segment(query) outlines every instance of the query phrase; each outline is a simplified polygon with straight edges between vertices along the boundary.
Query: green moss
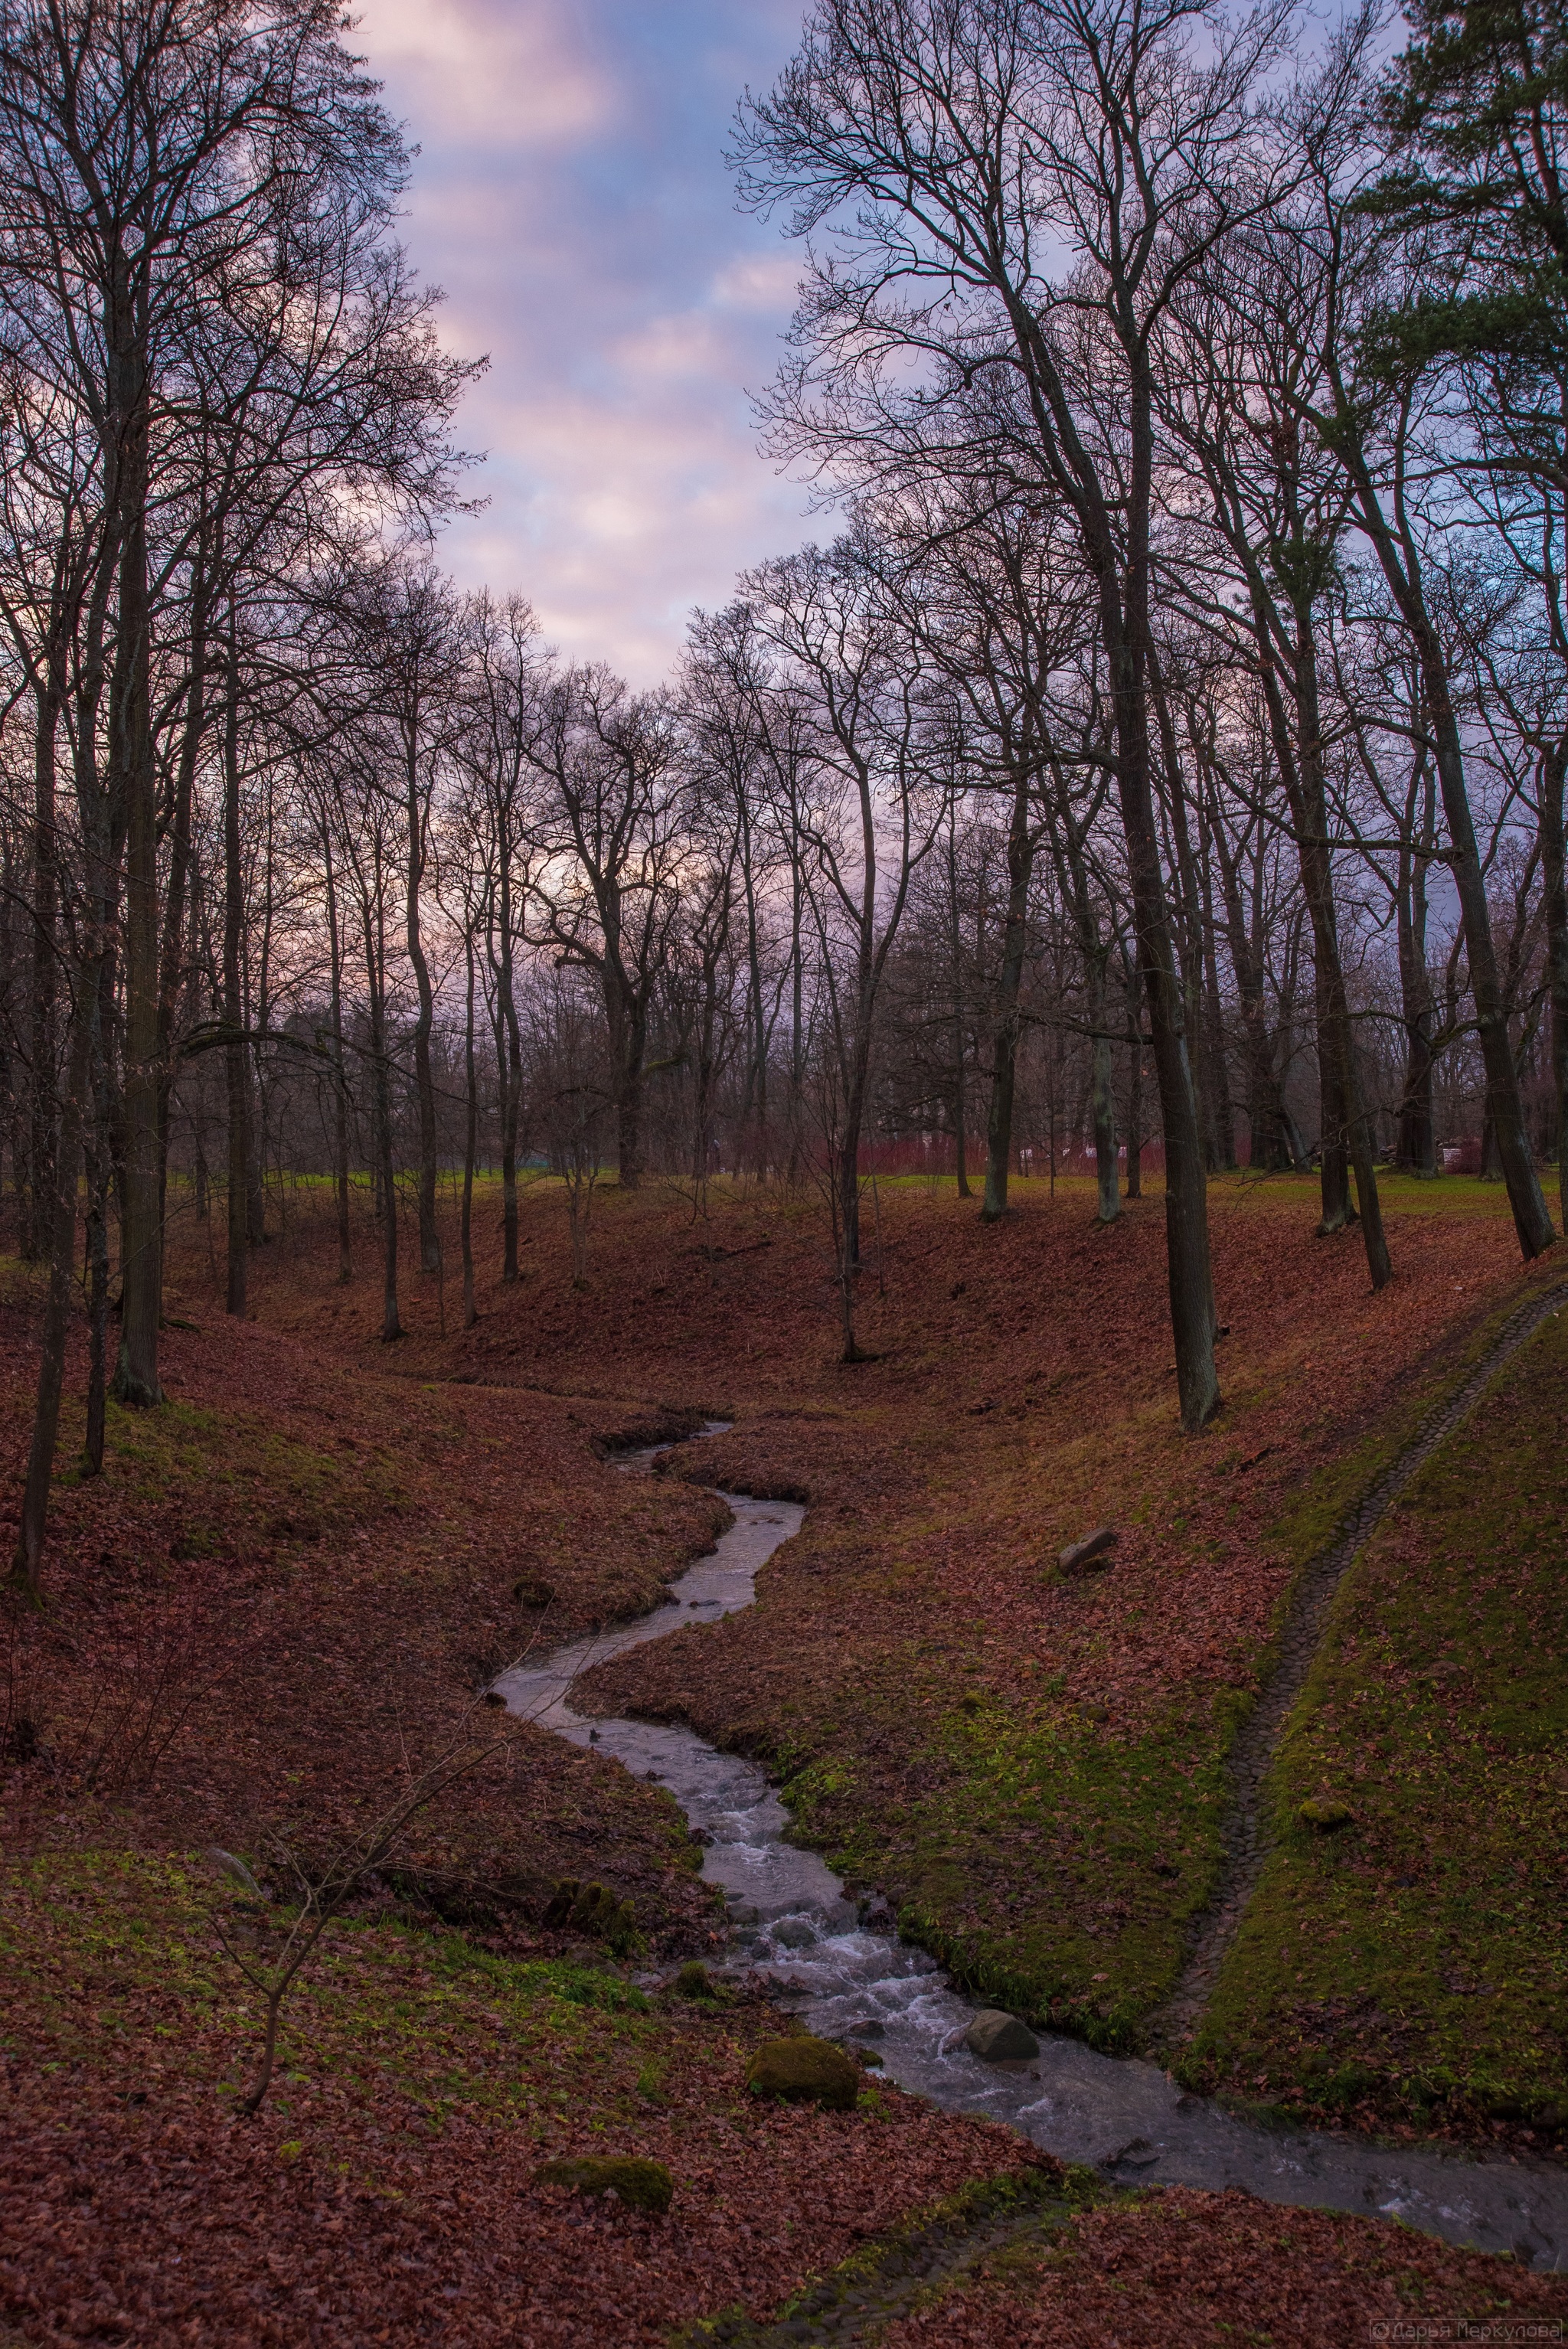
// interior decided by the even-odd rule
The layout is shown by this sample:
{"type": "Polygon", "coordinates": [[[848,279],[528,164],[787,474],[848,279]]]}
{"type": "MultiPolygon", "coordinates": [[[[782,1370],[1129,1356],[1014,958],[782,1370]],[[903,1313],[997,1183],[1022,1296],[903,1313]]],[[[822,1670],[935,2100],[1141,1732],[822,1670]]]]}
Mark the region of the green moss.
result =
{"type": "Polygon", "coordinates": [[[1380,1416],[1373,1427],[1306,1481],[1284,1510],[1271,1535],[1296,1568],[1303,1568],[1335,1540],[1348,1515],[1416,1435],[1422,1423],[1460,1387],[1494,1342],[1501,1326],[1521,1303],[1523,1285],[1516,1283],[1461,1335],[1449,1342],[1380,1416]]]}
{"type": "MultiPolygon", "coordinates": [[[[1217,1866],[1226,1797],[1222,1762],[1234,1723],[1234,1697],[1180,1711],[1139,1740],[1123,1740],[1078,1708],[1047,1697],[1020,1713],[984,1697],[956,1702],[915,1764],[929,1791],[903,1816],[889,1816],[858,1797],[853,1772],[829,1794],[826,1773],[808,1769],[784,1788],[801,1836],[828,1848],[832,1864],[857,1881],[907,1886],[899,1908],[900,1929],[938,1955],[963,1986],[1039,2024],[1071,2031],[1112,2052],[1137,2044],[1140,2018],[1173,1983],[1183,1956],[1189,1920],[1206,1899],[1217,1866]]],[[[917,1658],[903,1659],[903,1688],[920,1674],[917,1658]]]]}
{"type": "Polygon", "coordinates": [[[718,1990],[703,1961],[693,1960],[683,1965],[674,1978],[670,1987],[676,1996],[688,2001],[713,2001],[718,1996],[718,1990]]]}
{"type": "Polygon", "coordinates": [[[803,2035],[763,2041],[755,2050],[746,2074],[747,2087],[754,2095],[790,2102],[808,2102],[836,2111],[852,2111],[861,2093],[861,2076],[858,2065],[832,2043],[803,2035]]]}
{"type": "Polygon", "coordinates": [[[1289,1723],[1265,1791],[1274,1844],[1185,2067],[1186,2077],[1326,2111],[1364,2105],[1400,2118],[1494,2116],[1559,2127],[1568,1955],[1559,1869],[1568,1841],[1568,1685],[1560,1671],[1568,1622],[1568,1310],[1548,1323],[1390,1512],[1338,1591],[1321,1651],[1289,1723]],[[1324,1804],[1355,1810],[1354,1833],[1325,1834],[1324,1804]]]}
{"type": "Polygon", "coordinates": [[[1353,1823],[1356,1814],[1348,1805],[1331,1797],[1309,1797],[1299,1806],[1297,1816],[1301,1823],[1322,1833],[1333,1832],[1353,1823]]]}
{"type": "MultiPolygon", "coordinates": [[[[253,1540],[315,1540],[328,1531],[356,1526],[403,1506],[404,1495],[383,1456],[365,1446],[346,1455],[322,1450],[282,1433],[263,1414],[242,1410],[208,1411],[173,1401],[151,1414],[122,1407],[110,1399],[107,1412],[104,1489],[132,1502],[170,1506],[181,1524],[171,1545],[175,1562],[213,1556],[225,1543],[242,1548],[253,1540]]],[[[70,1481],[80,1440],[80,1405],[73,1404],[64,1415],[60,1446],[61,1481],[70,1481]]]]}
{"type": "Polygon", "coordinates": [[[537,2183],[563,2187],[594,2197],[614,2193],[626,2207],[663,2216],[673,2199],[674,2182],[667,2168],[656,2160],[629,2157],[583,2157],[546,2162],[535,2174],[537,2183]]]}
{"type": "MultiPolygon", "coordinates": [[[[459,1934],[346,1918],[334,1925],[285,2005],[280,2068],[401,2091],[430,2109],[457,2104],[515,2116],[527,2108],[564,2062],[581,2093],[628,2100],[658,2029],[645,1994],[614,1976],[570,1963],[511,1961],[475,1949],[459,1934]]],[[[261,2031],[255,1996],[222,1950],[218,1929],[247,1950],[268,1921],[228,1882],[213,1882],[200,1867],[109,1853],[46,1857],[9,1872],[0,1909],[0,1963],[10,1991],[7,2046],[40,2061],[113,2063],[127,2042],[166,2041],[160,2061],[169,2071],[215,2087],[234,2086],[250,2066],[261,2031]]]]}

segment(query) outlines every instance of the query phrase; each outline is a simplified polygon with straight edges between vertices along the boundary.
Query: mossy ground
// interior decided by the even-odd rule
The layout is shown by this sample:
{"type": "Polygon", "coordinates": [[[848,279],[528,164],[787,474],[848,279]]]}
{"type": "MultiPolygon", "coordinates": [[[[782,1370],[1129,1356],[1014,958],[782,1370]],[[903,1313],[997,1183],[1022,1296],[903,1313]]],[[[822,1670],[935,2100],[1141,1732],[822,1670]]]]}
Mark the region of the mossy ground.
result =
{"type": "Polygon", "coordinates": [[[262,2043],[259,2002],[222,1948],[260,1929],[260,1911],[213,1870],[179,1858],[83,1854],[46,1856],[7,1872],[0,1908],[0,2329],[8,2340],[358,2344],[382,2338],[500,2348],[518,2340],[610,2349],[656,2349],[676,2324],[737,2301],[760,2313],[956,2181],[1008,2174],[1023,2151],[1003,2129],[936,2114],[883,2085],[851,2115],[759,2104],[744,2086],[749,2049],[779,2022],[763,2000],[736,2000],[721,2012],[643,1992],[612,1968],[496,1955],[450,1930],[419,1930],[394,1913],[335,1923],[285,2004],[278,2077],[254,2120],[237,2108],[262,2043]],[[674,2183],[668,2215],[580,2195],[542,2175],[552,2161],[657,2162],[674,2183]]]}
{"type": "Polygon", "coordinates": [[[1192,2080],[1293,2106],[1422,2125],[1524,2127],[1549,2142],[1568,2130],[1568,1687],[1562,1671],[1568,1626],[1568,1307],[1533,1339],[1394,1506],[1339,1589],[1323,1647],[1284,1737],[1266,1795],[1275,1842],[1184,2069],[1192,2080]],[[1319,1795],[1346,1804],[1353,1822],[1327,1835],[1300,1820],[1300,1806],[1319,1795]]]}
{"type": "MultiPolygon", "coordinates": [[[[390,2104],[405,2129],[419,2134],[459,2108],[520,2125],[544,2145],[572,2106],[589,2107],[595,2134],[643,2109],[636,2083],[651,2048],[666,2035],[645,1996],[612,1970],[557,1960],[521,1961],[489,1953],[456,1931],[421,1930],[392,1913],[339,1920],[329,1930],[284,2005],[277,2085],[266,2108],[273,2119],[325,2133],[312,2151],[329,2155],[332,2109],[344,2100],[390,2104]]],[[[0,1912],[0,1980],[5,1981],[5,2054],[42,2060],[44,2073],[69,2076],[89,2068],[100,2091],[149,2098],[182,2083],[204,2085],[231,2105],[252,2076],[261,2049],[262,2002],[223,1948],[223,1939],[250,1956],[265,1912],[200,1861],[98,1852],[40,1857],[11,1872],[0,1912]]],[[[305,2141],[285,2131],[283,2158],[303,2152],[305,2141]]]]}
{"type": "Polygon", "coordinates": [[[1181,1960],[1188,1920],[1205,1898],[1217,1861],[1224,1801],[1225,1707],[1212,1706],[1206,1721],[1174,1715],[1143,1736],[1113,1739],[1077,1708],[1046,1699],[1025,1712],[980,1695],[938,1712],[930,1740],[911,1759],[926,1790],[909,1803],[867,1802],[867,1779],[850,1764],[820,1762],[784,1781],[798,1836],[825,1847],[831,1864],[857,1883],[900,1887],[900,1928],[940,1956],[956,1980],[1002,2005],[1116,2053],[1139,2044],[1140,2018],[1168,1987],[1181,1960]]]}

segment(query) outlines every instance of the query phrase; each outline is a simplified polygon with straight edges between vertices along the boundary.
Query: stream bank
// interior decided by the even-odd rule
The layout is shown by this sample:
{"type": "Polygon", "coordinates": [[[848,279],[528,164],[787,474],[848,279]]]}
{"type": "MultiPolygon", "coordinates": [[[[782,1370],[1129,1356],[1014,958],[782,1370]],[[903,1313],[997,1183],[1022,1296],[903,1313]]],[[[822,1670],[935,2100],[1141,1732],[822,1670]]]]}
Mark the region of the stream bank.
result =
{"type": "MultiPolygon", "coordinates": [[[[724,1894],[732,1935],[725,1971],[760,1977],[813,2033],[876,2051],[889,2077],[942,2107],[1003,2121],[1058,2158],[1093,2166],[1114,2183],[1243,2189],[1265,2200],[1397,2220],[1450,2242],[1511,2255],[1542,2272],[1568,2269],[1568,2174],[1544,2164],[1482,2161],[1316,2132],[1263,2129],[1180,2087],[1153,2062],[1101,2054],[1078,2041],[1046,2033],[1032,2062],[985,2064],[957,2044],[975,2012],[929,1955],[885,1929],[874,1902],[853,1902],[821,1857],[788,1842],[789,1814],[758,1765],[717,1749],[679,1723],[583,1717],[569,1702],[573,1680],[590,1666],[690,1623],[715,1620],[754,1603],[757,1572],[805,1520],[802,1506],[723,1494],[735,1519],[713,1551],[681,1574],[665,1604],[639,1620],[577,1641],[500,1675],[494,1685],[511,1711],[666,1785],[705,1847],[702,1876],[724,1894]]],[[[670,1446],[632,1454],[619,1464],[634,1474],[670,1446]]]]}

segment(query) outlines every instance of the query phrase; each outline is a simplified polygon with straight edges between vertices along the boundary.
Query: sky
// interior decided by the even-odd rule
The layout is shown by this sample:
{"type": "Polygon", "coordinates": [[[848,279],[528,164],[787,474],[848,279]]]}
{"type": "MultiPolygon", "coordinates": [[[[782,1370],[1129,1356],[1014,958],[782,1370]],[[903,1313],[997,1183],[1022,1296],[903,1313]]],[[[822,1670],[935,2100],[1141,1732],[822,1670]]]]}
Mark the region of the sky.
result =
{"type": "Polygon", "coordinates": [[[362,0],[352,44],[384,86],[384,103],[418,149],[402,232],[417,271],[446,290],[440,334],[452,353],[490,360],[458,413],[455,438],[487,459],[469,478],[487,507],[447,525],[440,557],[462,585],[527,594],[549,639],[569,658],[605,658],[639,686],[666,673],[693,606],[722,604],[740,566],[821,533],[803,490],[761,456],[748,396],[771,380],[791,310],[801,256],[778,229],[738,213],[722,152],[741,89],[769,87],[799,38],[799,0],[362,0]]]}

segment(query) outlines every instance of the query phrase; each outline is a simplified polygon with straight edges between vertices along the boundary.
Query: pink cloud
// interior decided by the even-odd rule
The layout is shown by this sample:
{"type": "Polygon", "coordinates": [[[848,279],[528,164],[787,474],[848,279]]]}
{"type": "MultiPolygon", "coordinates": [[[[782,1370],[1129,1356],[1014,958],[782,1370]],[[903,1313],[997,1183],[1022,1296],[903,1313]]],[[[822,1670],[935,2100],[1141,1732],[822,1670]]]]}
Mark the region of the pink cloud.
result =
{"type": "Polygon", "coordinates": [[[738,566],[808,535],[804,495],[759,457],[746,391],[769,380],[792,305],[796,262],[775,232],[738,215],[720,154],[741,84],[767,82],[788,57],[799,25],[795,7],[685,0],[652,11],[625,0],[587,0],[573,10],[548,0],[368,0],[355,38],[421,154],[409,194],[406,234],[417,267],[449,290],[443,333],[451,349],[491,357],[458,419],[459,438],[489,456],[473,486],[489,495],[488,509],[449,528],[443,557],[465,584],[525,591],[564,652],[608,658],[645,683],[666,671],[693,605],[723,601],[738,566]]]}

